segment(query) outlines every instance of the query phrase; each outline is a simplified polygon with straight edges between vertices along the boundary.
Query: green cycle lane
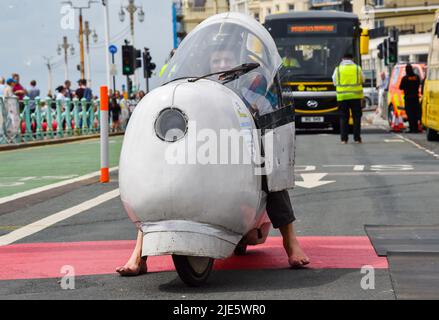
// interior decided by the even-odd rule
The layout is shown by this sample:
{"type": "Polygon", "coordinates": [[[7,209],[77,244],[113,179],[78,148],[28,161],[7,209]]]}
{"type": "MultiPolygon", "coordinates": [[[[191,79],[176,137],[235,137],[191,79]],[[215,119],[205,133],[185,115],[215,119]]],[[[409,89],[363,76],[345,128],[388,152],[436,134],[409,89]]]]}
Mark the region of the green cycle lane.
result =
{"type": "MultiPolygon", "coordinates": [[[[92,139],[62,144],[52,145],[7,151],[0,152],[0,198],[58,182],[74,178],[100,170],[100,139],[92,139]]],[[[118,166],[123,136],[116,136],[109,139],[109,147],[110,167],[118,166]]]]}

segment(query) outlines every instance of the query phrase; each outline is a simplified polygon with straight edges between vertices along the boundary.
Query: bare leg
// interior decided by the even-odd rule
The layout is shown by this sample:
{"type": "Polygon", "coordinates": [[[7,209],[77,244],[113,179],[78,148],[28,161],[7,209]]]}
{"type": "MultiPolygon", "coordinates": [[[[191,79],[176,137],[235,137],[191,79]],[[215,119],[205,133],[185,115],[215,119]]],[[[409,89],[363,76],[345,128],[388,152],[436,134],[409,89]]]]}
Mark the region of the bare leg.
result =
{"type": "Polygon", "coordinates": [[[146,257],[142,259],[141,254],[142,249],[143,235],[139,229],[137,237],[136,244],[131,256],[128,261],[125,265],[117,268],[116,271],[122,276],[135,276],[147,273],[146,257]]]}
{"type": "Polygon", "coordinates": [[[289,264],[293,267],[302,267],[310,263],[309,259],[303,251],[299,243],[295,233],[293,223],[288,224],[279,228],[283,238],[283,244],[289,260],[289,264]]]}

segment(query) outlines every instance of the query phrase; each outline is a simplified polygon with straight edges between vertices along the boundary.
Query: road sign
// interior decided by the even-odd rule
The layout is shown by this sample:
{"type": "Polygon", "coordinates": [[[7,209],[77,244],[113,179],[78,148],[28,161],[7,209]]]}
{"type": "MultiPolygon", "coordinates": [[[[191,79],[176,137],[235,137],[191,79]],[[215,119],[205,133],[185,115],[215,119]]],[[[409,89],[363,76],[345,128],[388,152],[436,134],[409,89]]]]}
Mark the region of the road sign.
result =
{"type": "Polygon", "coordinates": [[[117,74],[117,68],[116,64],[111,64],[110,67],[110,75],[112,76],[116,76],[117,74]]]}
{"type": "Polygon", "coordinates": [[[110,45],[109,48],[109,52],[112,54],[116,54],[117,52],[117,46],[113,45],[110,45]]]}

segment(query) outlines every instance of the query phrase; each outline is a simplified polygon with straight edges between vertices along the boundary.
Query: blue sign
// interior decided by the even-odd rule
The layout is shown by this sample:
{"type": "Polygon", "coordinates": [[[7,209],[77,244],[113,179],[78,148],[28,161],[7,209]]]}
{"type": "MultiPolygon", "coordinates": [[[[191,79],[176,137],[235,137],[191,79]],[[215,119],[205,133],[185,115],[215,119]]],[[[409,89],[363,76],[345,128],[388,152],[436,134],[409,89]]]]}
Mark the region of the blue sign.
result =
{"type": "Polygon", "coordinates": [[[109,48],[110,53],[112,54],[116,54],[117,52],[117,47],[114,45],[110,45],[109,48]]]}

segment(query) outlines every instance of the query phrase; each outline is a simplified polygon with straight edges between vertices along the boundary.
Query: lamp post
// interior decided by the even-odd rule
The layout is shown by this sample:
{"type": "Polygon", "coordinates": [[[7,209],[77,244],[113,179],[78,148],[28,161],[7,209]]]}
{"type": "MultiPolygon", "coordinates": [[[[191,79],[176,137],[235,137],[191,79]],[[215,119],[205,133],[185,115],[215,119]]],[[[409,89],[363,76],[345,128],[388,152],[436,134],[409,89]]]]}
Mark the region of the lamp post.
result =
{"type": "MultiPolygon", "coordinates": [[[[134,22],[134,15],[138,10],[138,19],[141,24],[143,22],[145,18],[145,14],[143,10],[143,7],[139,6],[136,6],[135,1],[136,0],[128,0],[128,5],[124,7],[122,4],[121,9],[119,13],[119,18],[121,22],[124,22],[125,18],[125,11],[129,14],[130,20],[131,39],[131,43],[135,48],[135,43],[134,22]]],[[[136,88],[138,88],[138,86],[136,74],[136,70],[134,70],[134,83],[136,84],[136,88]]]]}
{"type": "Polygon", "coordinates": [[[58,55],[62,55],[64,52],[64,58],[65,76],[65,80],[68,80],[69,77],[68,72],[68,51],[70,48],[71,55],[74,55],[74,49],[73,45],[69,44],[66,36],[64,36],[63,39],[63,43],[59,45],[57,51],[58,55]]]}
{"type": "Polygon", "coordinates": [[[52,94],[53,81],[53,77],[52,72],[53,66],[54,64],[50,61],[52,61],[52,57],[46,57],[44,56],[43,58],[48,69],[48,95],[52,94]]]}
{"type": "Polygon", "coordinates": [[[76,6],[71,2],[73,1],[63,1],[62,3],[69,5],[72,9],[79,10],[79,32],[80,54],[80,65],[81,79],[85,79],[84,55],[84,34],[83,19],[83,15],[82,13],[84,9],[89,9],[91,8],[91,4],[99,2],[95,0],[89,0],[87,4],[87,6],[76,6]]]}
{"type": "Polygon", "coordinates": [[[86,77],[88,84],[89,87],[91,87],[91,79],[90,54],[90,37],[91,35],[94,43],[98,42],[98,37],[95,30],[92,32],[88,21],[85,21],[85,26],[84,33],[86,40],[86,62],[87,68],[86,77]]]}

